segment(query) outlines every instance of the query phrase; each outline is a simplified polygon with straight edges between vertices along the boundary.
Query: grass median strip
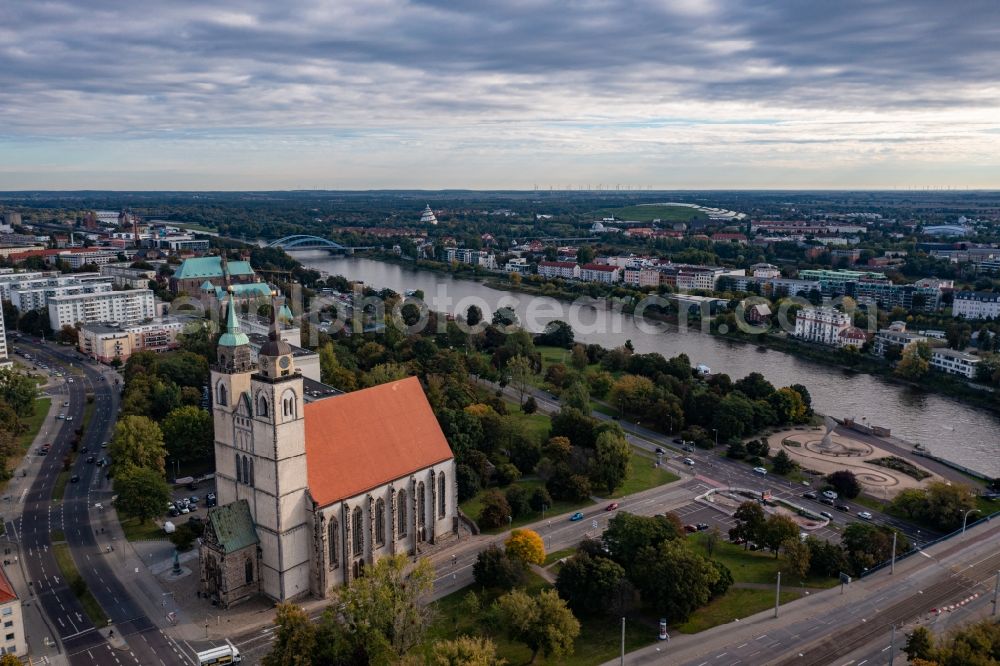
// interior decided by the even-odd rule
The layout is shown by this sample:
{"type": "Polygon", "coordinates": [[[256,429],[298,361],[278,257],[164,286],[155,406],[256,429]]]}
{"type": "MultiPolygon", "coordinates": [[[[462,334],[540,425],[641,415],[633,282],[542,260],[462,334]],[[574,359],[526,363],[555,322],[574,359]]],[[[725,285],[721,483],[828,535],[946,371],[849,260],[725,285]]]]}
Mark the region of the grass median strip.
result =
{"type": "Polygon", "coordinates": [[[106,627],[109,621],[107,616],[81,576],[73,560],[68,544],[62,543],[55,543],[52,547],[55,558],[65,581],[80,602],[84,611],[95,627],[106,627]]]}

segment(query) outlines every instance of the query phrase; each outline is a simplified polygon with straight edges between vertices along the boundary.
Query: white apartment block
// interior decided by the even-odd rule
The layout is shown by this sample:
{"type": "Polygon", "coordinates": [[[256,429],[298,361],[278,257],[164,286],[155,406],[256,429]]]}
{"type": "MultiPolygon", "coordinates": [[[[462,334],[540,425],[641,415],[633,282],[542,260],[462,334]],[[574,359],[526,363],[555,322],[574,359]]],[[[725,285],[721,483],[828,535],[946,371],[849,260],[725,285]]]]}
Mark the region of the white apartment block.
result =
{"type": "Polygon", "coordinates": [[[773,265],[765,263],[759,263],[751,266],[752,276],[756,278],[776,278],[782,276],[779,268],[773,265]]]}
{"type": "Polygon", "coordinates": [[[931,350],[930,365],[934,368],[948,373],[962,376],[968,379],[973,379],[976,374],[977,367],[981,359],[977,356],[956,350],[941,348],[931,350]]]}
{"type": "Polygon", "coordinates": [[[12,271],[9,270],[0,275],[0,297],[4,300],[11,300],[11,289],[15,286],[29,283],[35,281],[57,278],[61,276],[60,272],[55,270],[47,271],[32,271],[28,272],[12,271]]]}
{"type": "Polygon", "coordinates": [[[579,279],[581,274],[581,270],[578,264],[571,262],[563,262],[543,261],[538,263],[538,274],[544,277],[549,278],[579,279]]]}
{"type": "Polygon", "coordinates": [[[9,654],[21,657],[27,655],[27,645],[23,619],[23,615],[21,602],[5,573],[0,568],[0,620],[3,624],[0,645],[0,654],[9,654]]]}
{"type": "Polygon", "coordinates": [[[527,274],[530,271],[527,259],[522,257],[515,257],[508,260],[508,261],[504,266],[504,272],[509,273],[517,273],[523,275],[527,274]]]}
{"type": "Polygon", "coordinates": [[[894,346],[904,348],[909,344],[928,341],[928,335],[921,333],[913,333],[906,331],[906,327],[905,322],[893,322],[888,329],[882,329],[877,332],[873,342],[873,352],[878,356],[882,357],[890,347],[894,346]]]}
{"type": "Polygon", "coordinates": [[[496,260],[494,255],[484,250],[478,250],[466,248],[446,248],[445,253],[446,261],[451,262],[463,263],[495,270],[497,267],[496,260]]]}
{"type": "Polygon", "coordinates": [[[719,267],[684,266],[676,275],[676,284],[678,290],[701,290],[714,291],[720,278],[724,276],[728,276],[736,278],[745,277],[745,269],[736,269],[732,270],[719,267]]]}
{"type": "Polygon", "coordinates": [[[156,317],[156,307],[152,290],[114,291],[105,293],[58,296],[49,299],[48,306],[51,329],[58,331],[65,325],[73,326],[77,323],[89,323],[110,322],[127,325],[139,323],[156,317]]]}
{"type": "Polygon", "coordinates": [[[840,346],[843,339],[840,334],[852,325],[850,315],[831,308],[823,307],[817,308],[805,308],[799,311],[796,316],[794,336],[807,341],[835,346],[840,346]]]}
{"type": "Polygon", "coordinates": [[[100,266],[118,261],[118,251],[96,251],[94,252],[76,252],[61,254],[58,255],[58,260],[67,264],[74,270],[88,264],[100,266]]]}
{"type": "Polygon", "coordinates": [[[180,320],[164,318],[165,319],[128,326],[111,326],[101,323],[85,324],[80,327],[78,338],[78,347],[81,352],[103,363],[110,363],[115,359],[124,362],[133,354],[139,351],[163,352],[178,347],[177,337],[183,330],[183,324],[180,320]]]}
{"type": "Polygon", "coordinates": [[[1000,314],[1000,293],[960,291],[954,294],[953,307],[953,316],[969,319],[982,319],[997,318],[1000,314]]]}
{"type": "Polygon", "coordinates": [[[47,307],[49,299],[60,296],[103,293],[113,291],[113,279],[109,277],[94,276],[90,277],[74,277],[66,276],[24,286],[19,286],[11,289],[11,303],[22,313],[47,307]]]}
{"type": "Polygon", "coordinates": [[[584,281],[597,282],[608,284],[616,283],[619,281],[621,270],[618,266],[601,264],[586,264],[580,267],[580,279],[584,281]]]}

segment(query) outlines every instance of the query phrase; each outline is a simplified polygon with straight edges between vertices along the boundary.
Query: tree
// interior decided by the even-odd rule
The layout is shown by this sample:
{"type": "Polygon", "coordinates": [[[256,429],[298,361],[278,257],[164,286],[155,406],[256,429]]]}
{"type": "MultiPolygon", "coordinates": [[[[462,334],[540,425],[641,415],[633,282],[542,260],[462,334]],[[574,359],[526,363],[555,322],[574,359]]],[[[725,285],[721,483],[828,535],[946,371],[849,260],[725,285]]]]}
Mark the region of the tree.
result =
{"type": "Polygon", "coordinates": [[[718,526],[714,526],[705,534],[703,542],[707,555],[711,558],[717,545],[720,543],[722,536],[718,526]]]}
{"type": "Polygon", "coordinates": [[[727,448],[727,457],[734,459],[741,460],[747,457],[748,451],[742,440],[737,439],[730,443],[727,448]]]}
{"type": "Polygon", "coordinates": [[[775,514],[768,517],[765,524],[763,532],[763,543],[778,557],[779,550],[784,543],[790,539],[798,540],[800,531],[797,524],[788,516],[780,514],[775,514]]]}
{"type": "Polygon", "coordinates": [[[531,663],[539,653],[548,658],[556,658],[572,654],[575,639],[580,634],[580,624],[555,590],[546,589],[533,598],[521,590],[514,590],[501,597],[497,602],[497,606],[500,622],[512,640],[526,644],[532,652],[531,663]]]}
{"type": "Polygon", "coordinates": [[[508,662],[497,656],[495,644],[488,638],[469,636],[460,636],[454,639],[435,641],[432,654],[428,661],[428,666],[502,666],[508,662]]]}
{"type": "Polygon", "coordinates": [[[525,394],[531,390],[531,381],[534,374],[534,369],[530,360],[526,356],[518,355],[509,360],[506,367],[510,377],[510,384],[514,390],[518,392],[518,402],[519,406],[523,405],[525,394]]]}
{"type": "Polygon", "coordinates": [[[530,497],[529,504],[532,510],[540,512],[552,506],[552,498],[548,491],[543,486],[539,486],[535,488],[530,497]]]}
{"type": "Polygon", "coordinates": [[[545,562],[545,550],[542,538],[535,531],[527,529],[515,529],[505,542],[505,549],[509,556],[525,565],[531,564],[540,565],[545,562]]]}
{"type": "Polygon", "coordinates": [[[861,490],[861,486],[853,472],[849,470],[839,470],[826,476],[825,481],[841,496],[851,499],[857,497],[861,490]]]}
{"type": "Polygon", "coordinates": [[[597,420],[575,408],[564,406],[551,418],[551,428],[550,435],[555,438],[560,436],[568,438],[572,445],[583,448],[593,448],[595,440],[594,429],[597,424],[597,420]]]}
{"type": "Polygon", "coordinates": [[[574,337],[574,332],[571,326],[566,322],[559,320],[553,320],[546,325],[543,331],[538,337],[537,344],[544,345],[553,346],[565,349],[569,348],[573,345],[574,337]]]}
{"type": "Polygon", "coordinates": [[[585,383],[581,381],[574,381],[560,394],[560,400],[563,405],[577,409],[585,414],[589,414],[591,410],[589,389],[585,383]]]}
{"type": "Polygon", "coordinates": [[[945,530],[955,529],[961,525],[966,513],[976,507],[973,491],[967,486],[959,484],[950,484],[938,481],[930,483],[925,489],[906,489],[900,492],[892,502],[893,507],[913,519],[927,523],[936,529],[945,530]]]}
{"type": "Polygon", "coordinates": [[[469,465],[459,463],[456,467],[456,478],[458,497],[460,502],[470,499],[478,493],[481,487],[480,479],[478,475],[469,465]]]}
{"type": "Polygon", "coordinates": [[[912,381],[920,379],[928,372],[929,368],[930,351],[927,343],[921,341],[908,344],[903,350],[901,357],[896,366],[895,372],[898,376],[912,381]]]}
{"type": "Polygon", "coordinates": [[[485,588],[493,588],[510,589],[519,582],[524,573],[524,569],[520,562],[514,560],[503,550],[495,545],[491,545],[478,553],[473,569],[474,579],[477,584],[485,588]]]}
{"type": "Polygon", "coordinates": [[[149,519],[161,515],[167,503],[171,498],[170,490],[159,471],[144,467],[131,466],[122,469],[115,477],[114,488],[117,495],[116,505],[122,513],[139,519],[143,524],[149,519]]]}
{"type": "Polygon", "coordinates": [[[59,343],[70,345],[76,345],[78,340],[78,333],[77,329],[69,325],[63,325],[58,334],[59,343]]]}
{"type": "Polygon", "coordinates": [[[683,621],[696,609],[706,604],[717,590],[716,585],[720,579],[720,571],[710,561],[692,550],[682,540],[668,540],[660,543],[656,546],[643,548],[637,560],[635,573],[629,576],[639,590],[645,603],[672,621],[683,621]]]}
{"type": "Polygon", "coordinates": [[[16,371],[12,368],[0,368],[0,402],[10,406],[18,416],[24,418],[33,415],[35,402],[38,396],[37,386],[34,380],[25,374],[16,371]]]}
{"type": "Polygon", "coordinates": [[[609,495],[623,484],[631,470],[631,460],[632,450],[625,438],[609,432],[598,435],[591,473],[591,480],[606,489],[609,495]]]}
{"type": "Polygon", "coordinates": [[[586,369],[589,364],[589,360],[587,355],[585,346],[581,344],[575,344],[572,349],[570,363],[575,369],[581,371],[586,369]]]}
{"type": "Polygon", "coordinates": [[[728,532],[732,540],[744,539],[748,548],[750,541],[758,542],[763,540],[763,536],[766,517],[764,510],[756,501],[746,501],[741,504],[734,513],[733,517],[737,524],[728,532]]]}
{"type": "Polygon", "coordinates": [[[481,309],[476,305],[470,305],[466,312],[466,322],[469,327],[472,328],[476,327],[483,319],[483,314],[481,309]]]}
{"type": "Polygon", "coordinates": [[[742,392],[746,396],[751,399],[768,399],[775,391],[774,386],[764,378],[763,374],[756,372],[752,372],[734,383],[734,390],[742,392]]]}
{"type": "Polygon", "coordinates": [[[910,661],[917,659],[922,659],[929,660],[933,658],[934,650],[934,638],[930,631],[924,626],[917,626],[908,636],[905,644],[902,650],[907,656],[910,661]]]}
{"type": "Polygon", "coordinates": [[[677,531],[670,519],[662,515],[650,516],[639,516],[625,512],[620,512],[609,521],[609,524],[602,536],[603,543],[613,559],[621,565],[630,575],[637,564],[641,552],[648,547],[654,547],[666,540],[677,540],[682,533],[677,531]]]}
{"type": "MultiPolygon", "coordinates": [[[[857,522],[848,524],[842,534],[842,545],[850,567],[856,575],[860,575],[866,570],[889,559],[892,555],[893,529],[865,522],[857,522]]],[[[896,532],[896,552],[897,556],[909,550],[910,544],[908,540],[902,533],[896,532]]]]}
{"type": "Polygon", "coordinates": [[[578,248],[576,257],[577,263],[582,264],[591,263],[595,257],[595,252],[592,246],[586,245],[582,245],[578,248]]]}
{"type": "Polygon", "coordinates": [[[277,607],[275,622],[276,629],[274,645],[271,650],[263,659],[263,666],[310,666],[313,662],[313,653],[316,647],[316,630],[305,611],[301,607],[288,603],[280,603],[277,607]]]}
{"type": "Polygon", "coordinates": [[[509,520],[512,516],[512,511],[504,495],[496,490],[490,490],[482,496],[482,504],[483,507],[478,521],[481,527],[488,529],[497,528],[508,524],[509,520]]]}
{"type": "Polygon", "coordinates": [[[146,416],[129,415],[121,418],[116,425],[109,449],[112,458],[111,469],[114,476],[130,466],[143,467],[157,471],[162,477],[165,466],[165,450],[162,431],[156,423],[146,416]]]}
{"type": "Polygon", "coordinates": [[[846,572],[849,568],[843,548],[839,545],[811,536],[806,539],[806,544],[810,551],[810,571],[815,574],[827,577],[837,576],[841,572],[846,572]]]}
{"type": "Polygon", "coordinates": [[[581,552],[564,562],[559,571],[555,586],[560,595],[575,613],[582,615],[598,615],[608,612],[610,602],[617,592],[621,583],[625,577],[625,571],[619,564],[605,557],[592,557],[585,552],[581,552]]]}
{"type": "Polygon", "coordinates": [[[810,570],[810,564],[811,550],[807,544],[797,537],[793,537],[785,540],[781,545],[785,561],[790,571],[802,579],[806,577],[810,570]]]}
{"type": "Polygon", "coordinates": [[[773,463],[773,472],[780,475],[785,475],[795,470],[797,466],[796,464],[786,452],[782,449],[775,455],[773,463]]]}
{"type": "Polygon", "coordinates": [[[506,328],[518,325],[518,317],[512,308],[508,307],[499,307],[493,314],[491,321],[494,326],[506,328]]]}
{"type": "Polygon", "coordinates": [[[13,654],[9,653],[0,656],[0,666],[22,666],[21,660],[13,654]]]}
{"type": "Polygon", "coordinates": [[[537,411],[538,407],[537,402],[534,396],[529,395],[522,406],[522,410],[524,414],[529,415],[533,414],[537,411]]]}
{"type": "Polygon", "coordinates": [[[212,416],[206,411],[195,406],[183,406],[171,411],[160,425],[167,447],[167,451],[171,457],[183,461],[190,461],[212,457],[214,450],[214,428],[212,416]]]}

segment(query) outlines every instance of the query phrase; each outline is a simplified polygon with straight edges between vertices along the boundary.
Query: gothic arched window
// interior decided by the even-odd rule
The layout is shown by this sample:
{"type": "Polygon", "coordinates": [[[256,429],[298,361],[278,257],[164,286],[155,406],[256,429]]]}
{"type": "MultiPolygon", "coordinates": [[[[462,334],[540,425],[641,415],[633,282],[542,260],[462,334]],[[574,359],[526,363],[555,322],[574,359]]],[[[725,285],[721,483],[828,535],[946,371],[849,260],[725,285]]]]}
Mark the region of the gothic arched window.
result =
{"type": "Polygon", "coordinates": [[[235,456],[236,478],[237,482],[242,482],[243,478],[242,475],[241,460],[241,456],[237,453],[235,456]]]}
{"type": "Polygon", "coordinates": [[[226,388],[224,384],[220,382],[218,386],[217,397],[217,404],[221,406],[227,406],[228,403],[227,398],[227,392],[226,388]]]}
{"type": "Polygon", "coordinates": [[[245,562],[245,581],[248,585],[253,582],[253,564],[252,559],[248,557],[245,562]]]}
{"type": "Polygon", "coordinates": [[[330,570],[337,568],[339,560],[339,551],[338,547],[339,539],[339,524],[336,518],[331,518],[328,527],[328,557],[330,570]]]}
{"type": "Polygon", "coordinates": [[[423,482],[419,482],[417,489],[417,521],[418,527],[423,527],[425,524],[426,513],[425,492],[425,487],[423,482]]]}
{"type": "Polygon", "coordinates": [[[268,403],[265,397],[261,396],[259,400],[258,413],[260,416],[267,417],[269,412],[268,403]]]}
{"type": "Polygon", "coordinates": [[[407,534],[407,516],[408,512],[407,503],[407,494],[405,490],[400,490],[397,496],[397,509],[398,523],[397,532],[400,537],[405,537],[407,534]]]}
{"type": "Polygon", "coordinates": [[[243,475],[243,482],[249,485],[250,481],[249,460],[245,455],[242,459],[243,475]]]}
{"type": "Polygon", "coordinates": [[[249,470],[248,483],[252,488],[254,485],[254,463],[253,459],[248,458],[249,462],[249,470]]]}
{"type": "Polygon", "coordinates": [[[352,519],[353,554],[356,557],[362,556],[364,551],[363,530],[363,517],[361,507],[357,507],[353,510],[352,519]]]}
{"type": "Polygon", "coordinates": [[[375,502],[375,523],[374,527],[375,531],[375,546],[383,546],[385,543],[385,504],[384,500],[380,498],[375,502]]]}
{"type": "Polygon", "coordinates": [[[446,483],[445,476],[442,472],[438,477],[438,494],[439,514],[439,518],[444,518],[446,515],[446,483]]]}

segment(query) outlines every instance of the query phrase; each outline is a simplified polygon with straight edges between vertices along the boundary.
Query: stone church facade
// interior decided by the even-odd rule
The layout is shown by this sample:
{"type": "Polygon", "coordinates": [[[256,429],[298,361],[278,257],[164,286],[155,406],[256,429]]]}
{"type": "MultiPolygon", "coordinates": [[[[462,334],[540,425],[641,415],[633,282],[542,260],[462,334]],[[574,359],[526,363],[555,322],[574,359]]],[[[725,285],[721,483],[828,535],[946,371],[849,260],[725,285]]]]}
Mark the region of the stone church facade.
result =
{"type": "Polygon", "coordinates": [[[323,598],[361,574],[380,557],[395,554],[417,555],[428,546],[454,538],[457,531],[457,490],[453,455],[416,377],[307,403],[304,399],[302,376],[295,370],[291,347],[280,339],[276,324],[252,364],[248,337],[239,330],[233,299],[230,295],[225,330],[219,341],[218,357],[210,375],[215,433],[216,491],[220,506],[210,512],[201,548],[201,591],[224,607],[259,593],[279,602],[310,595],[323,598]]]}

